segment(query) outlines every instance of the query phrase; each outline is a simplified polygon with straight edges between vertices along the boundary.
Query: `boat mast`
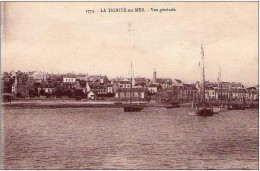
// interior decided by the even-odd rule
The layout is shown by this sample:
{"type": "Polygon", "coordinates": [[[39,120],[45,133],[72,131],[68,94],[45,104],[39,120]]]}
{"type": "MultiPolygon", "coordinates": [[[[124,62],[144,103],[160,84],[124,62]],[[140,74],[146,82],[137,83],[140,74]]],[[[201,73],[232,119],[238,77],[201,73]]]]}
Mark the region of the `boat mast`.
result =
{"type": "Polygon", "coordinates": [[[133,68],[132,70],[132,61],[131,64],[131,68],[130,72],[131,76],[130,89],[130,106],[131,104],[132,100],[131,102],[132,94],[131,96],[132,83],[133,78],[132,77],[133,73],[132,75],[133,70],[132,72],[133,68]]]}
{"type": "Polygon", "coordinates": [[[202,52],[201,50],[202,60],[202,66],[203,64],[202,68],[203,67],[202,71],[203,81],[202,79],[203,86],[203,90],[202,94],[203,92],[202,97],[203,97],[202,102],[205,103],[205,77],[204,62],[204,54],[203,45],[202,43],[201,48],[202,52]]]}
{"type": "Polygon", "coordinates": [[[222,97],[223,99],[222,92],[222,86],[221,73],[221,66],[220,69],[218,79],[219,84],[220,88],[220,105],[222,105],[222,97]]]}

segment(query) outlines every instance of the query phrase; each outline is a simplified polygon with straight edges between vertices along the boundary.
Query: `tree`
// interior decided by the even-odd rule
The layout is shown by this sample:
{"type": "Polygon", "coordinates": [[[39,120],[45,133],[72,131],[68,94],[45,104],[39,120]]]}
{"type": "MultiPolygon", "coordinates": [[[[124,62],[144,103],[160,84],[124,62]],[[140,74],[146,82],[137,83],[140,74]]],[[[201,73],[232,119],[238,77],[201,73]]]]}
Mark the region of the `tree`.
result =
{"type": "Polygon", "coordinates": [[[34,97],[35,95],[35,91],[31,89],[29,89],[29,95],[30,97],[34,97]]]}
{"type": "Polygon", "coordinates": [[[35,88],[34,95],[35,96],[39,96],[39,94],[37,88],[35,88]]]}
{"type": "Polygon", "coordinates": [[[81,90],[75,90],[75,96],[78,97],[76,96],[85,97],[86,96],[84,92],[81,90]]]}
{"type": "Polygon", "coordinates": [[[42,88],[39,93],[40,93],[41,96],[44,96],[45,94],[45,92],[42,88]]]}
{"type": "Polygon", "coordinates": [[[73,97],[73,93],[72,90],[69,89],[65,91],[65,95],[69,97],[73,97]]]}

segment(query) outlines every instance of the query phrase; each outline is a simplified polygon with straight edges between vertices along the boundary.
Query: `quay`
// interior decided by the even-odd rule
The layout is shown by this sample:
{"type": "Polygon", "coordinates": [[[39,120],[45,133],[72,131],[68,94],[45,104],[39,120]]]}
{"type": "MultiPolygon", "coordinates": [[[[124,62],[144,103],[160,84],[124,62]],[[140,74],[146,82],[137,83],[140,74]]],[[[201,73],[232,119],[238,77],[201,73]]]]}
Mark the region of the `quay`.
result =
{"type": "MultiPolygon", "coordinates": [[[[4,108],[57,108],[122,108],[124,104],[128,103],[124,101],[97,101],[77,100],[71,98],[69,99],[15,99],[10,102],[2,102],[1,106],[4,108]]],[[[254,108],[258,108],[259,104],[257,100],[252,102],[246,100],[244,105],[243,102],[239,101],[232,101],[229,103],[222,103],[218,100],[213,100],[215,101],[207,101],[207,103],[212,105],[213,106],[220,106],[220,104],[225,105],[234,106],[238,105],[241,106],[245,105],[247,107],[254,108]]],[[[141,105],[144,107],[164,107],[170,104],[169,102],[159,103],[155,101],[144,101],[140,102],[132,102],[141,105]]],[[[180,101],[179,103],[180,107],[191,107],[192,102],[190,101],[180,101]]]]}

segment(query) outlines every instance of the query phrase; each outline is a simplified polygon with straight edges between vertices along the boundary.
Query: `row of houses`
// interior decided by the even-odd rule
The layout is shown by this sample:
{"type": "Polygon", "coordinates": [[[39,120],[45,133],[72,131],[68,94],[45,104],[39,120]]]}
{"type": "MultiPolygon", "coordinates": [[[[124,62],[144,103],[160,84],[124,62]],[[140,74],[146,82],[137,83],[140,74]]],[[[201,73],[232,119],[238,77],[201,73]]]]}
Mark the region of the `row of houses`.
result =
{"type": "MultiPolygon", "coordinates": [[[[32,97],[36,96],[59,97],[65,96],[72,97],[80,96],[89,99],[108,99],[127,100],[130,96],[135,99],[146,100],[152,99],[169,100],[184,100],[189,101],[194,99],[198,99],[201,91],[199,82],[191,84],[185,84],[179,79],[161,78],[157,78],[156,72],[154,71],[152,79],[141,77],[137,77],[133,79],[120,77],[109,80],[106,75],[94,75],[70,73],[66,74],[53,74],[45,73],[40,71],[26,72],[17,71],[17,72],[12,71],[8,73],[4,72],[2,75],[2,93],[11,93],[19,97],[32,97]]],[[[238,83],[220,82],[222,83],[213,83],[207,82],[205,88],[205,99],[224,99],[228,98],[239,99],[245,98],[252,99],[258,99],[258,86],[245,88],[242,84],[238,83]]]]}

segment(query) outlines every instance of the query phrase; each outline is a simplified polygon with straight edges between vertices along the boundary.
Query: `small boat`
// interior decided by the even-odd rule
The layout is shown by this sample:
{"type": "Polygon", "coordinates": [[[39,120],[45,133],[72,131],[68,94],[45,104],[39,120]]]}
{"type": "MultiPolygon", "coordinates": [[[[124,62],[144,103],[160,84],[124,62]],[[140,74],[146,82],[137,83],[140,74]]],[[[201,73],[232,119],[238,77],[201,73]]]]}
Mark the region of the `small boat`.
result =
{"type": "Polygon", "coordinates": [[[203,108],[197,111],[196,114],[199,116],[213,116],[214,114],[218,114],[212,110],[214,109],[212,108],[205,108],[207,107],[203,108]]]}
{"type": "Polygon", "coordinates": [[[163,107],[169,109],[175,108],[179,108],[180,106],[178,102],[174,102],[170,105],[166,106],[163,107]]]}
{"type": "Polygon", "coordinates": [[[172,105],[174,108],[179,108],[180,106],[181,105],[177,102],[173,102],[172,105]]]}
{"type": "Polygon", "coordinates": [[[237,104],[233,104],[232,106],[233,110],[245,110],[244,106],[237,104]]]}
{"type": "Polygon", "coordinates": [[[213,108],[206,105],[205,104],[201,105],[196,104],[195,106],[197,107],[193,108],[191,109],[193,110],[189,111],[190,116],[191,115],[194,115],[206,117],[207,116],[214,116],[212,115],[217,114],[221,111],[215,110],[213,110],[213,108]]]}
{"type": "Polygon", "coordinates": [[[168,106],[164,106],[164,108],[169,109],[171,109],[175,107],[172,105],[168,106]]]}
{"type": "Polygon", "coordinates": [[[138,112],[143,110],[144,108],[140,106],[130,105],[132,106],[125,106],[124,108],[124,112],[138,112]]]}

